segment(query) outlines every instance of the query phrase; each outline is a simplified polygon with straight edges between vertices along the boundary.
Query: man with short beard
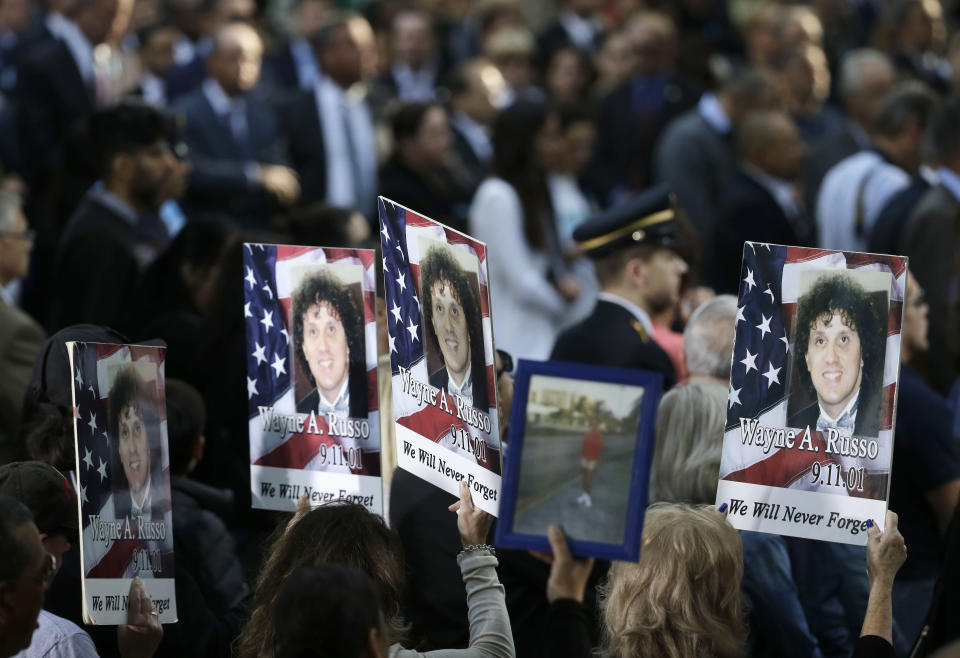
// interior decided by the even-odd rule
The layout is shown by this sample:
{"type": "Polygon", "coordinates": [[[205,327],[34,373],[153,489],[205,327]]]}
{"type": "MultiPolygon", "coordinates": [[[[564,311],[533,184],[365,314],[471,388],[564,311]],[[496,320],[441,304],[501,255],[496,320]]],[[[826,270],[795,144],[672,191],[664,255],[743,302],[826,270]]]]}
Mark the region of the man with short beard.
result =
{"type": "Polygon", "coordinates": [[[61,238],[54,266],[52,303],[49,320],[50,328],[57,329],[73,324],[90,323],[119,328],[126,326],[127,314],[140,272],[157,256],[157,246],[141,237],[141,224],[155,213],[164,199],[163,192],[177,165],[168,143],[168,123],[161,111],[143,103],[130,101],[104,109],[90,118],[90,142],[100,148],[100,181],[86,194],[69,221],[61,238]]]}
{"type": "Polygon", "coordinates": [[[682,278],[689,268],[676,250],[680,242],[668,188],[657,186],[626,202],[594,217],[576,229],[573,236],[584,253],[593,260],[602,290],[591,316],[562,333],[554,346],[551,360],[649,370],[662,373],[666,389],[677,381],[670,357],[653,340],[654,331],[651,316],[661,312],[679,301],[682,278]]]}

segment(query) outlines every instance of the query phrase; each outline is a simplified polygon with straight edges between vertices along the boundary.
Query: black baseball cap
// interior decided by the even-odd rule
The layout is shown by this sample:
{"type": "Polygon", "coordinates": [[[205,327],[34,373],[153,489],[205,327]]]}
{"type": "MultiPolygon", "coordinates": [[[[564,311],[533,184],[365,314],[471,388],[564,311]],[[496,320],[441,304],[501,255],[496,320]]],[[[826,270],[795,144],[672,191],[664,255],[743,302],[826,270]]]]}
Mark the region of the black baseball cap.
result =
{"type": "Polygon", "coordinates": [[[52,466],[41,461],[24,461],[6,464],[0,467],[0,494],[11,496],[24,504],[34,514],[34,521],[40,532],[50,535],[62,534],[74,539],[78,532],[78,509],[75,491],[67,478],[52,466]]]}

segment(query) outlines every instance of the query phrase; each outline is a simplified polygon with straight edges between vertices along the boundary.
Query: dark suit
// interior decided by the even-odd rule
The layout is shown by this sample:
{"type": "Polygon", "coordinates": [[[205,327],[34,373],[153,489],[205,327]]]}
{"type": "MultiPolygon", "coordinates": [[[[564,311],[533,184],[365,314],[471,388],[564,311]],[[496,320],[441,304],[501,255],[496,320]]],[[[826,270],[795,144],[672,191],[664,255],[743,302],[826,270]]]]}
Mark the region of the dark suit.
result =
{"type": "Polygon", "coordinates": [[[712,241],[713,263],[713,273],[709,284],[718,292],[737,293],[744,241],[750,241],[786,245],[807,246],[812,244],[808,222],[799,216],[790,219],[768,190],[741,168],[728,184],[726,195],[722,203],[712,241]]]}
{"type": "Polygon", "coordinates": [[[545,29],[537,38],[538,46],[538,58],[542,70],[546,71],[549,61],[557,51],[569,47],[575,48],[588,55],[592,55],[596,49],[598,32],[595,31],[589,48],[585,50],[579,47],[572,39],[564,26],[560,21],[556,20],[545,29]]]}
{"type": "MultiPolygon", "coordinates": [[[[486,377],[484,375],[485,370],[472,369],[472,381],[473,407],[485,411],[489,409],[486,377]]],[[[435,371],[429,375],[429,384],[444,391],[448,391],[449,378],[449,374],[445,366],[435,371]]]]}
{"type": "Polygon", "coordinates": [[[296,171],[300,179],[302,192],[301,204],[324,201],[327,195],[327,169],[324,137],[314,89],[297,93],[281,111],[283,129],[286,131],[291,165],[296,171]]]}
{"type": "Polygon", "coordinates": [[[887,203],[878,215],[870,233],[867,250],[872,253],[887,254],[896,254],[901,253],[903,232],[909,218],[914,209],[921,199],[931,187],[930,183],[921,176],[914,176],[909,186],[895,194],[887,203]]]}
{"type": "Polygon", "coordinates": [[[135,235],[135,220],[131,221],[100,201],[95,195],[88,195],[82,201],[68,223],[59,246],[53,269],[50,317],[50,329],[55,330],[74,324],[87,323],[104,325],[120,330],[125,330],[138,279],[149,255],[148,249],[139,243],[135,235]]]}
{"type": "MultiPolygon", "coordinates": [[[[362,419],[367,418],[368,414],[365,396],[355,395],[355,386],[348,384],[348,389],[350,393],[349,413],[349,417],[362,419]]],[[[315,388],[295,406],[297,413],[309,414],[318,410],[320,399],[320,392],[315,388]]]]}
{"type": "Polygon", "coordinates": [[[62,148],[67,139],[94,110],[94,90],[83,78],[74,58],[65,43],[57,39],[46,39],[37,43],[24,58],[19,75],[19,105],[18,124],[20,133],[21,169],[31,189],[31,194],[49,194],[46,186],[61,163],[62,148]]]}
{"type": "Polygon", "coordinates": [[[925,290],[930,305],[929,316],[929,366],[927,370],[928,382],[943,395],[947,393],[957,375],[960,350],[957,337],[960,330],[960,311],[954,290],[960,271],[960,203],[944,185],[938,184],[925,193],[911,214],[903,233],[902,254],[910,258],[911,271],[925,290]]]}
{"type": "Polygon", "coordinates": [[[266,215],[276,208],[276,202],[255,183],[247,179],[246,168],[251,163],[287,164],[288,156],[285,140],[280,132],[276,115],[272,110],[249,95],[245,98],[247,131],[245,140],[238,142],[231,131],[228,119],[217,115],[201,88],[184,97],[176,106],[186,119],[183,138],[189,147],[192,160],[188,190],[184,205],[189,210],[200,212],[228,212],[250,224],[262,223],[266,215]]]}
{"type": "Polygon", "coordinates": [[[263,58],[263,75],[270,87],[284,91],[294,91],[299,89],[299,78],[297,70],[297,66],[288,41],[263,58]]]}
{"type": "Polygon", "coordinates": [[[165,82],[168,103],[173,103],[198,89],[207,75],[205,56],[195,55],[193,59],[183,64],[175,66],[167,75],[165,82]]]}
{"type": "Polygon", "coordinates": [[[456,168],[460,173],[463,180],[474,190],[490,172],[490,167],[484,164],[468,140],[455,124],[451,123],[451,128],[453,139],[452,154],[456,164],[456,168]]]}
{"type": "Polygon", "coordinates": [[[589,317],[561,333],[553,349],[550,360],[634,369],[641,369],[662,373],[664,380],[664,390],[668,389],[676,383],[676,376],[670,357],[653,341],[633,314],[622,306],[600,299],[589,317]]]}
{"type": "Polygon", "coordinates": [[[850,125],[846,124],[843,130],[834,134],[826,136],[813,144],[805,158],[800,178],[803,182],[806,204],[808,208],[815,208],[816,201],[819,188],[828,171],[841,161],[848,157],[869,146],[858,141],[850,125]]]}
{"type": "Polygon", "coordinates": [[[43,330],[35,320],[19,309],[8,305],[0,297],[0,374],[0,418],[4,419],[0,426],[0,464],[26,458],[25,449],[20,440],[19,435],[24,398],[29,386],[34,363],[42,348],[45,338],[43,330]]]}
{"type": "MultiPolygon", "coordinates": [[[[879,432],[879,413],[882,394],[865,378],[861,385],[856,422],[854,426],[854,436],[861,437],[876,437],[879,432]]],[[[820,416],[819,402],[816,400],[788,417],[787,427],[803,429],[809,426],[812,431],[816,431],[817,423],[820,416]]]]}
{"type": "Polygon", "coordinates": [[[642,90],[650,89],[639,76],[628,80],[613,90],[600,104],[597,120],[598,134],[590,176],[599,186],[596,192],[605,206],[611,202],[610,194],[623,188],[635,192],[645,189],[651,182],[652,157],[654,146],[661,132],[670,121],[695,105],[701,92],[670,74],[664,74],[659,81],[662,87],[660,97],[647,104],[638,99],[642,90]]]}

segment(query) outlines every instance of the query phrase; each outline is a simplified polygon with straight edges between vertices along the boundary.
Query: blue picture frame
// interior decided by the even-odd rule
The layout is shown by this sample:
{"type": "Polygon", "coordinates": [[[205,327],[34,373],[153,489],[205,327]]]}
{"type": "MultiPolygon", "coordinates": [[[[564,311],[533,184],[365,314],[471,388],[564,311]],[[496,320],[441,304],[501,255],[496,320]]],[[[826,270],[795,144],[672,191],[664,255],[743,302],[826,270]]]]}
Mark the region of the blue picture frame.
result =
{"type": "Polygon", "coordinates": [[[535,374],[576,380],[643,387],[630,485],[623,542],[619,544],[605,543],[568,538],[570,549],[574,556],[636,562],[639,558],[643,521],[648,502],[648,490],[655,439],[654,435],[657,409],[663,388],[662,374],[652,372],[558,362],[543,362],[520,360],[517,365],[514,396],[511,412],[498,520],[496,525],[495,542],[496,547],[551,552],[546,534],[538,535],[514,531],[514,518],[518,494],[531,379],[535,374]]]}

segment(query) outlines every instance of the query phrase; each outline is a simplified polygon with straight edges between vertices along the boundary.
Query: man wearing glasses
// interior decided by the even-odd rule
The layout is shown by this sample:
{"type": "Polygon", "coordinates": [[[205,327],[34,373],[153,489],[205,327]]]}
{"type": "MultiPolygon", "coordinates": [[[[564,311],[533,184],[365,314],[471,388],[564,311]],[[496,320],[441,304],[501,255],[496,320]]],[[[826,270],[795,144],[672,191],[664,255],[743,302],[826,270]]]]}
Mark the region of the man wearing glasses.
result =
{"type": "MultiPolygon", "coordinates": [[[[77,539],[77,504],[73,488],[62,474],[44,462],[31,461],[10,463],[0,467],[0,553],[4,558],[0,563],[0,658],[16,655],[20,658],[54,655],[97,656],[98,652],[89,635],[73,622],[43,610],[44,594],[57,576],[64,554],[77,539]]],[[[133,579],[129,592],[128,623],[117,627],[117,640],[123,658],[147,658],[155,652],[163,634],[154,606],[142,581],[133,579]]]]}
{"type": "Polygon", "coordinates": [[[36,321],[18,307],[14,289],[28,273],[34,234],[29,228],[21,208],[21,198],[12,192],[0,191],[0,370],[4,375],[0,380],[0,416],[5,422],[0,424],[0,463],[25,457],[23,446],[19,442],[23,398],[29,385],[34,362],[42,347],[45,337],[44,331],[36,321]]]}

